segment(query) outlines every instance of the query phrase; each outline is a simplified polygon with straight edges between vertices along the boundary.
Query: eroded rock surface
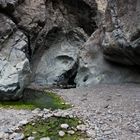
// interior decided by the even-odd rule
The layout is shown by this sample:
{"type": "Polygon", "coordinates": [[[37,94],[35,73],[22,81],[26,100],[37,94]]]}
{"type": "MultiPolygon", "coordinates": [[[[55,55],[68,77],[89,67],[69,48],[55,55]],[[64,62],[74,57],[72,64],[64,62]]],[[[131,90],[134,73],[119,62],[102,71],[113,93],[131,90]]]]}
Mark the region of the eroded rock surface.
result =
{"type": "Polygon", "coordinates": [[[112,84],[131,83],[139,83],[140,81],[139,71],[135,68],[122,66],[111,63],[105,60],[103,54],[102,55],[102,50],[100,46],[100,38],[102,38],[101,35],[102,34],[100,30],[95,31],[93,34],[84,45],[80,51],[79,67],[75,81],[78,87],[79,86],[90,86],[98,84],[112,84]]]}
{"type": "Polygon", "coordinates": [[[24,89],[28,82],[28,77],[30,73],[30,65],[25,53],[27,50],[28,45],[26,36],[22,32],[17,29],[15,24],[7,17],[2,14],[0,14],[0,99],[8,100],[11,99],[17,99],[21,97],[23,89],[24,89]]]}
{"type": "Polygon", "coordinates": [[[62,31],[58,29],[54,29],[55,32],[51,32],[48,36],[48,39],[52,39],[53,40],[49,40],[49,49],[45,50],[44,54],[43,55],[40,60],[36,70],[34,78],[35,78],[35,82],[41,85],[54,85],[52,84],[59,85],[63,85],[74,84],[74,79],[77,73],[78,65],[78,59],[79,49],[83,43],[84,43],[87,38],[87,37],[82,29],[78,28],[73,30],[72,30],[67,33],[63,33],[62,31]]]}
{"type": "Polygon", "coordinates": [[[31,76],[31,82],[44,86],[49,85],[66,85],[73,84],[79,86],[84,86],[102,83],[129,83],[127,82],[140,83],[140,78],[138,69],[135,65],[140,66],[139,56],[140,52],[139,47],[140,41],[140,35],[139,22],[140,18],[139,13],[140,2],[137,0],[131,0],[128,2],[125,0],[68,0],[12,0],[0,0],[0,46],[1,62],[0,66],[2,75],[0,80],[1,90],[7,93],[11,90],[13,94],[21,93],[25,86],[26,78],[31,76]],[[30,67],[32,71],[32,76],[30,73],[30,67]],[[31,66],[29,66],[29,61],[31,62],[31,66]],[[111,61],[111,63],[107,61],[111,61]]]}
{"type": "MultiPolygon", "coordinates": [[[[68,85],[69,83],[73,83],[75,77],[77,72],[79,55],[79,49],[84,43],[87,39],[88,37],[97,27],[95,20],[95,18],[97,14],[97,5],[95,1],[89,2],[91,1],[85,1],[81,0],[73,1],[75,0],[66,1],[62,0],[58,1],[47,0],[46,3],[46,20],[45,25],[41,32],[39,34],[36,41],[36,49],[43,48],[41,47],[47,48],[42,54],[41,61],[37,67],[37,71],[35,73],[35,82],[45,85],[49,84],[64,85],[68,85]]],[[[34,67],[33,70],[34,72],[34,67]]]]}
{"type": "Polygon", "coordinates": [[[124,0],[109,0],[106,12],[106,16],[105,19],[106,19],[104,31],[104,37],[102,45],[103,51],[105,58],[111,61],[127,65],[140,65],[140,49],[139,51],[140,45],[140,7],[140,1],[136,0],[132,0],[128,1],[124,0]]]}

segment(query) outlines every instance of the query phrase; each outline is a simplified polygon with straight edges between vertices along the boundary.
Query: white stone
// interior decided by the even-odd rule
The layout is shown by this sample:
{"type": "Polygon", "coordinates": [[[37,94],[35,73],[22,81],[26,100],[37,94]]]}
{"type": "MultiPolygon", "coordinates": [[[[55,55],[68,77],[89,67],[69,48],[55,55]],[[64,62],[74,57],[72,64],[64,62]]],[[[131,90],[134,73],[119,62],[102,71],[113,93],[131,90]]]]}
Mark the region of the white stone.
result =
{"type": "Polygon", "coordinates": [[[0,132],[0,139],[6,139],[10,136],[9,135],[3,132],[0,132]]]}
{"type": "Polygon", "coordinates": [[[63,131],[59,131],[59,136],[63,137],[65,134],[65,132],[63,131]]]}
{"type": "Polygon", "coordinates": [[[28,140],[34,140],[36,138],[32,137],[28,137],[28,140]]]}
{"type": "Polygon", "coordinates": [[[86,132],[88,137],[90,137],[95,138],[96,134],[95,130],[89,130],[87,131],[86,132]]]}
{"type": "Polygon", "coordinates": [[[73,135],[75,132],[73,130],[69,130],[68,132],[67,130],[67,133],[73,135]]]}
{"type": "Polygon", "coordinates": [[[48,137],[43,137],[45,138],[40,138],[40,140],[52,140],[48,137]]]}
{"type": "Polygon", "coordinates": [[[68,129],[69,125],[67,124],[61,124],[61,128],[64,129],[68,129]]]}
{"type": "Polygon", "coordinates": [[[32,113],[36,114],[40,113],[41,109],[39,108],[37,108],[33,110],[32,113]]]}
{"type": "Polygon", "coordinates": [[[28,119],[27,121],[26,119],[19,122],[19,124],[20,126],[25,125],[28,123],[28,119]]]}
{"type": "Polygon", "coordinates": [[[86,126],[82,124],[77,126],[77,130],[82,131],[86,131],[86,126]]]}
{"type": "Polygon", "coordinates": [[[24,134],[22,133],[14,133],[10,135],[10,139],[18,140],[22,140],[24,138],[24,134]]]}

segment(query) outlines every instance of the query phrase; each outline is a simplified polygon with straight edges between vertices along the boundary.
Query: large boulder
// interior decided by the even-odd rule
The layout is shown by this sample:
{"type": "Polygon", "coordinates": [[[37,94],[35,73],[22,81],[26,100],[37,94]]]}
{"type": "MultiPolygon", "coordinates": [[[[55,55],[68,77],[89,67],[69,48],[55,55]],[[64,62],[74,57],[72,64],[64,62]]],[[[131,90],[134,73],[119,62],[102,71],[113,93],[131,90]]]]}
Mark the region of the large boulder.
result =
{"type": "Polygon", "coordinates": [[[79,67],[75,81],[78,87],[79,86],[90,86],[98,84],[112,84],[131,83],[140,83],[140,73],[137,68],[127,67],[122,65],[118,65],[111,63],[110,63],[104,59],[104,55],[102,54],[102,50],[100,47],[100,38],[102,38],[102,31],[98,30],[96,32],[92,34],[92,35],[88,40],[83,46],[80,52],[79,61],[79,67]]]}
{"type": "Polygon", "coordinates": [[[105,19],[104,34],[102,45],[102,47],[104,55],[105,58],[111,61],[127,65],[140,65],[140,21],[140,1],[138,0],[128,0],[130,1],[122,0],[109,0],[108,3],[105,19]]]}
{"type": "Polygon", "coordinates": [[[19,98],[22,97],[22,92],[25,87],[29,81],[30,67],[29,62],[27,58],[26,53],[28,49],[28,44],[26,36],[20,31],[17,29],[15,24],[7,17],[2,14],[0,14],[0,100],[14,100],[19,98]]]}

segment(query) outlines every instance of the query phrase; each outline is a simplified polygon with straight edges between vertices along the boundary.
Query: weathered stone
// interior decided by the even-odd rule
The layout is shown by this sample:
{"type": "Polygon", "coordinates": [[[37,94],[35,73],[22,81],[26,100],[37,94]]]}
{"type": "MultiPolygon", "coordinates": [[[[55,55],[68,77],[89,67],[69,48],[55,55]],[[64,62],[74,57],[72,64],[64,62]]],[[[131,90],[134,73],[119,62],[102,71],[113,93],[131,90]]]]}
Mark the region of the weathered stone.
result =
{"type": "Polygon", "coordinates": [[[139,48],[140,40],[140,7],[140,1],[135,0],[131,0],[128,2],[127,2],[124,0],[120,0],[116,1],[112,0],[109,0],[106,12],[105,22],[104,33],[102,44],[102,47],[104,55],[105,58],[113,62],[115,62],[127,65],[140,65],[140,46],[139,48]]]}
{"type": "Polygon", "coordinates": [[[48,137],[43,137],[45,138],[41,138],[40,140],[52,140],[48,137]]]}
{"type": "Polygon", "coordinates": [[[78,59],[79,49],[86,39],[86,37],[84,33],[80,28],[69,31],[67,34],[66,32],[66,34],[58,30],[59,31],[56,30],[52,31],[48,37],[49,49],[46,50],[40,60],[35,73],[34,78],[36,83],[42,85],[54,85],[52,84],[59,85],[65,85],[73,83],[74,80],[73,79],[76,74],[78,66],[78,59]],[[55,41],[50,41],[53,40],[55,41]]]}
{"type": "Polygon", "coordinates": [[[29,62],[26,56],[26,52],[28,45],[26,36],[21,32],[22,31],[17,30],[16,26],[10,19],[5,16],[1,14],[0,15],[0,59],[0,99],[3,100],[16,99],[21,97],[22,96],[22,92],[24,88],[28,83],[30,71],[30,67],[29,62]]]}
{"type": "Polygon", "coordinates": [[[76,128],[78,129],[76,130],[85,131],[86,130],[86,126],[82,124],[80,126],[79,124],[76,128]]]}
{"type": "Polygon", "coordinates": [[[67,133],[71,135],[75,134],[75,131],[71,130],[67,131],[67,133]]]}
{"type": "Polygon", "coordinates": [[[64,129],[68,129],[69,125],[67,124],[61,124],[61,128],[64,129]]]}
{"type": "Polygon", "coordinates": [[[19,122],[19,126],[21,126],[25,125],[29,123],[29,121],[25,119],[26,120],[23,120],[19,122]]]}
{"type": "Polygon", "coordinates": [[[60,137],[64,137],[65,133],[64,131],[59,131],[59,135],[60,137]]]}
{"type": "Polygon", "coordinates": [[[28,140],[34,140],[36,138],[32,137],[28,137],[28,140]]]}
{"type": "Polygon", "coordinates": [[[12,134],[11,134],[9,138],[11,139],[18,140],[23,140],[24,136],[24,134],[20,133],[14,133],[12,134]]]}
{"type": "Polygon", "coordinates": [[[104,58],[104,56],[100,47],[100,41],[101,31],[99,30],[97,30],[89,39],[85,44],[81,50],[80,53],[79,68],[75,81],[77,84],[77,86],[83,86],[94,85],[102,83],[107,84],[111,84],[130,83],[138,83],[140,82],[140,78],[139,71],[135,68],[129,67],[125,67],[121,65],[117,65],[107,62],[104,58]]]}

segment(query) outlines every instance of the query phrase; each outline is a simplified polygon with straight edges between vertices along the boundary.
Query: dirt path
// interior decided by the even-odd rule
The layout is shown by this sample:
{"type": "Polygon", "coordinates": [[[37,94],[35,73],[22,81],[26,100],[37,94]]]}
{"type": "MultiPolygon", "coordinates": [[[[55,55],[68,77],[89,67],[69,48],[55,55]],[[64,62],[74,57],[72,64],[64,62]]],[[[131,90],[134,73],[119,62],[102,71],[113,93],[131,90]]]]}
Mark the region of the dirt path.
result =
{"type": "Polygon", "coordinates": [[[140,85],[99,85],[93,87],[87,88],[67,89],[58,91],[58,94],[64,97],[65,100],[71,102],[75,107],[75,114],[82,118],[88,123],[92,130],[88,133],[92,135],[93,139],[102,140],[140,140],[140,85]]]}

